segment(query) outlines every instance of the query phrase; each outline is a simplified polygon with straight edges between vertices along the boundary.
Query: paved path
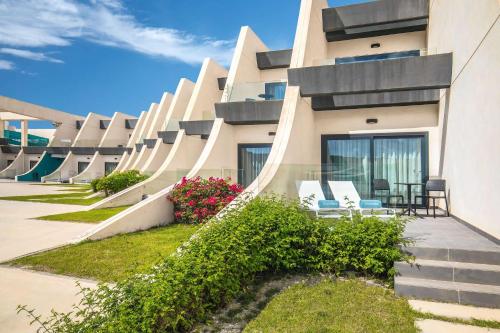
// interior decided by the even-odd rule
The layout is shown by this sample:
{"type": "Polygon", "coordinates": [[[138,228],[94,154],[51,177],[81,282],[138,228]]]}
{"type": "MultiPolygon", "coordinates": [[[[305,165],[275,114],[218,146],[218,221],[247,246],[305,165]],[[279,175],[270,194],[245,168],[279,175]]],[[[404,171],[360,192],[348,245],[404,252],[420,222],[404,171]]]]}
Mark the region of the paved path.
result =
{"type": "MultiPolygon", "coordinates": [[[[39,203],[0,200],[0,262],[6,261],[13,258],[29,253],[42,250],[63,244],[77,237],[90,229],[93,225],[78,223],[56,222],[33,220],[33,218],[40,216],[83,210],[83,206],[39,203]]],[[[56,186],[38,186],[25,183],[16,183],[4,180],[0,182],[0,197],[7,196],[59,193],[56,186]]]]}
{"type": "MultiPolygon", "coordinates": [[[[37,314],[41,314],[45,317],[50,314],[51,309],[61,312],[66,312],[70,310],[73,304],[77,304],[80,298],[77,294],[79,290],[76,285],[77,279],[68,277],[30,271],[2,266],[0,266],[0,333],[13,333],[36,332],[37,326],[30,326],[28,322],[32,321],[26,317],[26,314],[16,314],[16,309],[18,305],[27,305],[29,309],[36,309],[37,314]]],[[[96,283],[89,281],[84,281],[80,280],[82,287],[94,287],[96,283]]]]}
{"type": "MultiPolygon", "coordinates": [[[[84,233],[95,225],[79,223],[41,221],[32,219],[39,216],[84,210],[81,206],[9,201],[0,200],[0,262],[9,260],[22,255],[64,244],[84,233]]],[[[0,265],[0,333],[23,332],[35,332],[37,327],[29,325],[29,320],[23,315],[16,315],[16,305],[27,305],[31,308],[36,308],[38,312],[47,315],[52,308],[59,311],[65,311],[70,310],[72,304],[78,302],[78,289],[75,284],[76,279],[67,277],[35,272],[0,265]]],[[[7,196],[63,193],[57,191],[60,187],[54,186],[39,186],[26,183],[15,183],[11,181],[0,180],[0,196],[7,196]]],[[[94,282],[85,282],[84,286],[93,286],[94,282]]]]}

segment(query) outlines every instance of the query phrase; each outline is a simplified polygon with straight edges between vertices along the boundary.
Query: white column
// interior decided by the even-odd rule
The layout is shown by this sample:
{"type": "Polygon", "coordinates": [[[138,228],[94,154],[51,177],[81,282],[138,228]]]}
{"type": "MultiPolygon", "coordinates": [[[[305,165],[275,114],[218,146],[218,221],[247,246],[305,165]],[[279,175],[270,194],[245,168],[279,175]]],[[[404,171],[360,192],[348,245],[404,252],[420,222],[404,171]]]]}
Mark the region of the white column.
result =
{"type": "Polygon", "coordinates": [[[24,146],[28,146],[28,120],[21,120],[21,146],[24,147],[24,146]]]}
{"type": "Polygon", "coordinates": [[[4,120],[0,120],[0,138],[4,138],[5,120],[4,122],[4,120]]]}

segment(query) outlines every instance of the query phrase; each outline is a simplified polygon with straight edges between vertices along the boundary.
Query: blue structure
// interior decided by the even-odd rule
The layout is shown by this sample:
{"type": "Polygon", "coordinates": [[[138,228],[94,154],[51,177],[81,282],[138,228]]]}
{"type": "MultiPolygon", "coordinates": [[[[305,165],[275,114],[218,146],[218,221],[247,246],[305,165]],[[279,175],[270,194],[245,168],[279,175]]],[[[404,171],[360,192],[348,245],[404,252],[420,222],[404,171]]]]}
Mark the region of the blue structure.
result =
{"type": "Polygon", "coordinates": [[[45,152],[42,156],[41,160],[39,161],[37,165],[28,172],[22,175],[16,176],[16,181],[25,181],[40,182],[42,177],[48,175],[52,173],[61,165],[64,160],[64,158],[55,157],[45,152]]]}

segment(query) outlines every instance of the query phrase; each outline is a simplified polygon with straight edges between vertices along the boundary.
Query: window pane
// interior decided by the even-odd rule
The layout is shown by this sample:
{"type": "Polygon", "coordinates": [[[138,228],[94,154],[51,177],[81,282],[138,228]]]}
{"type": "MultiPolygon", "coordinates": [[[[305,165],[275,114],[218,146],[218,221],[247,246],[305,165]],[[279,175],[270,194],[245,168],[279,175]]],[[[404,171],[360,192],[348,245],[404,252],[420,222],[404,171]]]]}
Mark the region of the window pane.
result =
{"type": "MultiPolygon", "coordinates": [[[[423,138],[419,137],[412,137],[408,138],[375,138],[374,143],[374,177],[378,179],[387,179],[390,185],[392,194],[402,194],[407,201],[406,187],[395,185],[398,182],[404,182],[421,183],[423,179],[422,160],[423,155],[422,151],[423,145],[423,138]]],[[[421,193],[421,188],[415,185],[412,189],[412,198],[415,193],[421,193]]]]}
{"type": "Polygon", "coordinates": [[[248,145],[242,146],[239,149],[238,156],[239,162],[238,183],[245,187],[251,184],[258,176],[267,160],[268,157],[271,150],[271,144],[267,145],[258,145],[252,146],[248,145]]]}
{"type": "MultiPolygon", "coordinates": [[[[334,140],[328,140],[327,147],[327,160],[325,168],[326,174],[326,180],[347,181],[352,181],[358,192],[363,199],[371,197],[371,184],[370,147],[370,139],[336,139],[334,140]]],[[[327,182],[323,182],[325,193],[330,193],[327,182]]]]}

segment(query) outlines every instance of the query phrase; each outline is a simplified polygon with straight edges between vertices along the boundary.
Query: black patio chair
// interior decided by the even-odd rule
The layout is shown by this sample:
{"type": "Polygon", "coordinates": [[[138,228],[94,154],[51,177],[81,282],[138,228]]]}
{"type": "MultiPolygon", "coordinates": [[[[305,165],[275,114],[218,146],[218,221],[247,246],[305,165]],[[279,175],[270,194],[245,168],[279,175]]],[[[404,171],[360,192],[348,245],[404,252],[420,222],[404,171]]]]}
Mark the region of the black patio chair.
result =
{"type": "Polygon", "coordinates": [[[374,179],[373,182],[374,196],[375,198],[379,198],[383,202],[382,198],[383,200],[385,197],[387,206],[390,208],[391,204],[391,199],[393,198],[397,198],[396,203],[396,207],[399,200],[400,198],[402,206],[404,202],[404,198],[403,195],[392,195],[390,190],[390,186],[388,180],[384,179],[374,179]],[[376,192],[381,192],[379,191],[383,191],[383,194],[379,194],[376,192]]]}
{"type": "Polygon", "coordinates": [[[433,201],[432,205],[433,211],[433,217],[436,218],[436,205],[435,203],[436,199],[444,199],[446,208],[446,216],[450,216],[449,212],[447,195],[446,190],[446,180],[440,179],[431,179],[426,182],[424,195],[416,195],[414,200],[415,208],[417,204],[417,199],[422,199],[422,203],[426,202],[427,215],[429,215],[429,205],[431,199],[433,201]],[[431,192],[435,193],[438,192],[438,194],[432,194],[431,192]]]}

